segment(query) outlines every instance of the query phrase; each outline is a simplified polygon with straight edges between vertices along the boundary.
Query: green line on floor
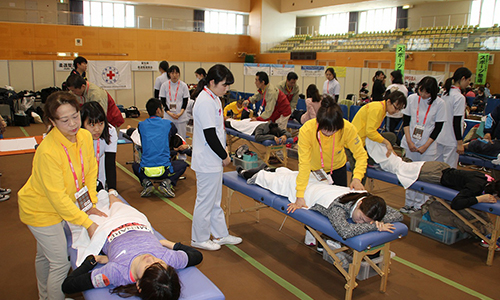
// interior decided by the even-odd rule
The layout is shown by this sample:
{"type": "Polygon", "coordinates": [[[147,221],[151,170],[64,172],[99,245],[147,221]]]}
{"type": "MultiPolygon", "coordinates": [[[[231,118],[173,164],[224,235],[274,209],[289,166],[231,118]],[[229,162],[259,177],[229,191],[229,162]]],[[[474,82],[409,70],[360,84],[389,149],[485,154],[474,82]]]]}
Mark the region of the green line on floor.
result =
{"type": "Polygon", "coordinates": [[[24,127],[20,127],[21,131],[23,132],[26,137],[30,136],[27,132],[24,127]]]}
{"type": "Polygon", "coordinates": [[[282,278],[278,275],[260,263],[245,252],[240,249],[234,245],[226,245],[228,248],[244,259],[253,266],[287,290],[298,298],[301,299],[313,299],[302,291],[282,278]]]}
{"type": "Polygon", "coordinates": [[[451,280],[431,271],[424,268],[408,261],[397,256],[396,256],[391,259],[416,270],[422,273],[440,281],[453,287],[477,298],[485,300],[493,300],[493,299],[477,292],[458,283],[451,280]]]}
{"type": "MultiPolygon", "coordinates": [[[[234,245],[226,245],[228,248],[244,259],[253,266],[281,286],[300,299],[314,299],[309,296],[293,285],[276,274],[253,258],[245,252],[234,245]]],[[[192,221],[192,215],[181,207],[169,199],[160,195],[156,190],[155,193],[158,197],[178,211],[192,221]]],[[[130,171],[118,162],[116,164],[120,169],[133,178],[139,182],[139,179],[130,171]]]]}

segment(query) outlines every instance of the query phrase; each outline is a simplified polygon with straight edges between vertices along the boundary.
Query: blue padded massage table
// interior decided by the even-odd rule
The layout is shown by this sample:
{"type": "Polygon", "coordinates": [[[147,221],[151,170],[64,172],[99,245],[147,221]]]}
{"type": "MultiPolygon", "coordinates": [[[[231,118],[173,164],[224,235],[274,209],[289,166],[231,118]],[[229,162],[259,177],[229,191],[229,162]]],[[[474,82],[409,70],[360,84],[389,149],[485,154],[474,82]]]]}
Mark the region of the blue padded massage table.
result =
{"type": "MultiPolygon", "coordinates": [[[[226,299],[224,295],[215,284],[210,281],[201,271],[194,266],[188,268],[177,270],[182,287],[180,299],[187,300],[221,300],[226,299]]],[[[90,300],[113,300],[125,299],[109,292],[115,287],[110,285],[108,288],[100,288],[88,290],[83,293],[85,299],[90,300]]],[[[72,240],[71,232],[66,224],[65,229],[68,245],[68,251],[71,263],[73,269],[77,268],[76,263],[77,253],[76,249],[71,248],[72,240]]],[[[165,239],[160,233],[155,230],[154,233],[158,239],[165,239]]],[[[132,297],[126,299],[139,300],[139,297],[132,297]]],[[[120,195],[119,197],[123,202],[128,204],[120,195]]]]}
{"type": "Polygon", "coordinates": [[[483,158],[476,154],[476,155],[466,152],[466,154],[462,155],[459,156],[459,163],[469,165],[473,165],[488,169],[491,169],[500,170],[500,165],[493,164],[490,159],[489,159],[485,157],[483,158]]]}
{"type": "MultiPolygon", "coordinates": [[[[424,193],[437,197],[437,200],[441,203],[456,216],[469,226],[477,236],[485,241],[489,244],[488,253],[486,264],[488,265],[492,265],[496,247],[496,242],[500,234],[500,201],[494,204],[486,203],[479,203],[472,206],[470,208],[489,213],[493,215],[493,220],[489,222],[485,220],[468,208],[466,209],[475,219],[488,227],[491,231],[491,238],[488,238],[481,233],[474,224],[474,222],[466,219],[454,209],[453,210],[449,204],[458,193],[458,191],[440,185],[419,181],[417,181],[408,188],[410,189],[424,193]]],[[[367,168],[366,177],[401,186],[400,182],[395,174],[369,167],[367,168]]]]}
{"type": "Polygon", "coordinates": [[[288,138],[286,144],[285,144],[281,145],[276,144],[275,141],[270,140],[266,140],[260,143],[255,140],[255,136],[246,134],[231,128],[226,128],[228,146],[231,153],[232,149],[232,145],[240,139],[243,139],[249,141],[251,146],[260,154],[260,157],[264,157],[263,161],[267,164],[271,155],[279,151],[283,154],[283,158],[277,154],[276,156],[285,167],[288,161],[287,150],[286,145],[287,144],[293,144],[293,138],[288,138]],[[254,144],[259,144],[264,145],[266,149],[265,153],[261,152],[254,144]]]}
{"type": "Polygon", "coordinates": [[[370,232],[354,237],[345,240],[340,237],[333,228],[328,218],[315,211],[300,209],[291,214],[287,214],[286,210],[289,203],[288,199],[282,196],[277,195],[263,188],[256,185],[248,185],[245,179],[238,176],[237,172],[232,172],[225,172],[223,176],[223,184],[228,187],[228,193],[224,207],[226,218],[226,223],[229,224],[229,218],[232,212],[230,210],[230,204],[233,193],[236,191],[251,198],[260,203],[259,205],[248,209],[257,211],[262,208],[267,207],[271,207],[306,225],[307,228],[324,247],[324,248],[334,260],[334,265],[342,274],[345,278],[347,282],[345,286],[346,292],[345,299],[352,299],[352,291],[357,287],[356,278],[358,273],[363,259],[368,262],[381,277],[380,291],[385,292],[389,273],[390,255],[390,242],[407,235],[408,229],[405,224],[398,222],[394,224],[396,228],[394,233],[382,232],[370,232]],[[343,268],[340,260],[335,254],[350,249],[353,251],[353,261],[349,266],[348,272],[343,268]],[[318,231],[342,243],[342,247],[334,250],[329,247],[318,231]],[[380,268],[370,260],[368,256],[380,251],[383,258],[383,264],[380,268]]]}

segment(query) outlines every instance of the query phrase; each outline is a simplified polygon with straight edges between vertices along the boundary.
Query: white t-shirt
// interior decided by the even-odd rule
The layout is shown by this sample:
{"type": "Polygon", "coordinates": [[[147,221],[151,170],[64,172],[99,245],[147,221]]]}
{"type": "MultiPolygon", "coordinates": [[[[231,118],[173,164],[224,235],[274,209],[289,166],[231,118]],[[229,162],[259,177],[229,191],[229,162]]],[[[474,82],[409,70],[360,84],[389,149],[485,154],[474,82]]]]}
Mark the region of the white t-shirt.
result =
{"type": "MultiPolygon", "coordinates": [[[[466,101],[459,88],[452,86],[449,95],[441,96],[445,104],[445,111],[443,114],[446,120],[444,124],[441,132],[437,138],[436,142],[442,145],[457,147],[457,141],[455,135],[453,126],[453,122],[454,116],[461,116],[462,118],[461,124],[463,125],[465,112],[465,105],[466,101]]],[[[461,126],[461,137],[463,134],[463,126],[461,126]]]]}
{"type": "MultiPolygon", "coordinates": [[[[420,99],[420,106],[419,103],[419,98],[418,94],[413,94],[408,97],[408,102],[407,107],[403,110],[403,114],[411,117],[409,128],[409,133],[413,142],[417,148],[425,144],[433,130],[436,122],[443,122],[447,120],[444,113],[444,102],[441,98],[437,97],[434,101],[430,108],[428,104],[429,99],[420,99]],[[420,141],[412,137],[417,123],[417,107],[419,112],[418,116],[419,120],[418,124],[423,125],[424,129],[420,141]],[[428,108],[429,110],[425,124],[424,121],[428,108]]],[[[437,144],[434,141],[425,152],[428,155],[435,155],[436,153],[437,144]]],[[[401,146],[409,151],[408,145],[406,141],[406,137],[402,138],[401,146]]],[[[443,135],[443,132],[439,133],[443,135]]]]}
{"type": "Polygon", "coordinates": [[[197,172],[208,173],[215,173],[223,171],[222,160],[210,147],[204,136],[203,129],[216,128],[217,137],[224,148],[226,145],[226,136],[224,126],[224,121],[222,105],[219,98],[209,90],[209,94],[207,91],[203,90],[196,99],[193,109],[193,121],[194,119],[192,162],[191,169],[197,172]]]}
{"type": "MultiPolygon", "coordinates": [[[[179,79],[176,83],[172,83],[170,79],[161,85],[159,94],[160,98],[166,98],[166,103],[169,109],[173,113],[180,113],[182,106],[184,98],[190,98],[188,85],[183,82],[179,79]]],[[[188,117],[185,111],[180,118],[176,120],[172,118],[167,114],[165,114],[165,118],[173,122],[181,122],[188,121],[188,117]]]]}
{"type": "Polygon", "coordinates": [[[324,83],[323,88],[323,94],[327,94],[333,97],[340,94],[340,83],[335,79],[334,79],[330,81],[326,80],[324,83]]]}
{"type": "Polygon", "coordinates": [[[156,90],[160,90],[161,87],[164,82],[168,81],[167,73],[165,72],[158,76],[155,81],[154,88],[156,90]]]}
{"type": "MultiPolygon", "coordinates": [[[[386,89],[386,91],[394,88],[398,88],[396,89],[401,92],[406,96],[404,97],[408,97],[408,91],[405,85],[401,84],[390,84],[386,89]]],[[[395,113],[391,115],[392,114],[387,113],[386,116],[393,118],[402,118],[403,116],[403,115],[402,111],[399,111],[395,113]]]]}
{"type": "Polygon", "coordinates": [[[118,137],[116,129],[111,125],[109,125],[110,145],[106,144],[105,140],[101,138],[93,141],[94,143],[94,147],[95,155],[99,157],[98,166],[98,180],[103,184],[104,188],[106,184],[105,161],[105,152],[116,153],[117,151],[117,145],[118,137]],[[99,154],[97,154],[97,143],[99,143],[99,154]]]}

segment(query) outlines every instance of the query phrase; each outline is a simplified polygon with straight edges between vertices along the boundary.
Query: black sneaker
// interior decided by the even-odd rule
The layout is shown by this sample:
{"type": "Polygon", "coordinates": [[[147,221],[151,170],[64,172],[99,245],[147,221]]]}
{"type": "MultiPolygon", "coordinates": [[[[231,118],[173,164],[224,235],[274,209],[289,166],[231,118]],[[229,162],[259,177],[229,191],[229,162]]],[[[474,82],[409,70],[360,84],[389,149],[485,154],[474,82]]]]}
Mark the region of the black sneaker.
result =
{"type": "Polygon", "coordinates": [[[144,179],[142,183],[143,189],[143,190],[140,195],[142,196],[140,197],[149,197],[154,190],[154,186],[152,182],[148,179],[144,179]]]}

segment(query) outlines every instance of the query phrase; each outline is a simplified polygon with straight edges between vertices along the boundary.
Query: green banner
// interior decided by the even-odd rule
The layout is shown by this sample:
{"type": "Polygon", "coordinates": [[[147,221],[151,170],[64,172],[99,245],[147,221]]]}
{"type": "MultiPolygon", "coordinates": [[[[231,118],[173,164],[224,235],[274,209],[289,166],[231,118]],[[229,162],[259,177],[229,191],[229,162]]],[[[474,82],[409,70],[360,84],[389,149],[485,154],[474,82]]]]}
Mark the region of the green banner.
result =
{"type": "Polygon", "coordinates": [[[400,70],[403,76],[404,76],[404,72],[406,53],[406,45],[402,44],[398,44],[396,48],[395,71],[396,70],[400,70]]]}
{"type": "Polygon", "coordinates": [[[478,58],[476,70],[476,75],[475,84],[484,85],[486,82],[487,73],[489,61],[489,53],[478,53],[478,58]]]}

